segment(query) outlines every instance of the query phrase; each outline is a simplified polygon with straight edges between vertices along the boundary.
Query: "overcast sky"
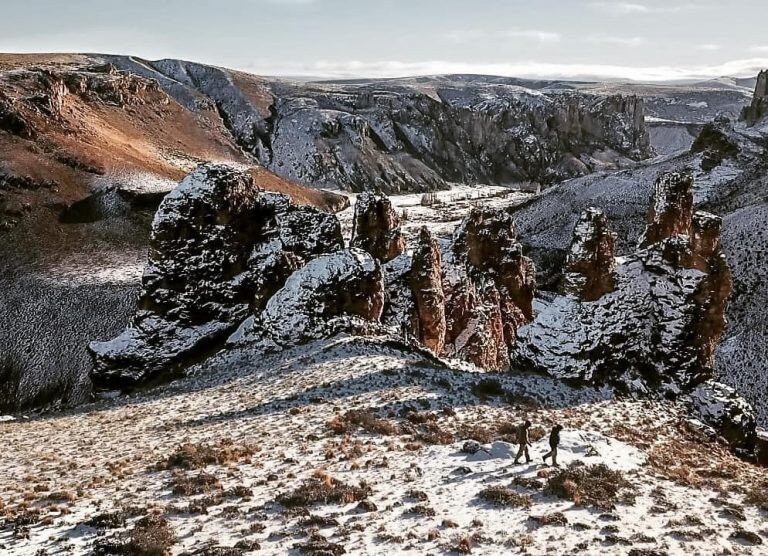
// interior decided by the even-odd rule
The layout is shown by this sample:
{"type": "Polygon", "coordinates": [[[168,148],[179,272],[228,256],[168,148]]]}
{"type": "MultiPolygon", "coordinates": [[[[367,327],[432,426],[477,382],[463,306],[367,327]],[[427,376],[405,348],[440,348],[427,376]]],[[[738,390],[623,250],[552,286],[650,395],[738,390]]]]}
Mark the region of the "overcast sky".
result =
{"type": "Polygon", "coordinates": [[[590,76],[648,80],[727,75],[749,75],[768,65],[768,0],[632,0],[627,2],[580,0],[9,0],[2,0],[0,52],[96,52],[130,54],[152,59],[171,57],[204,62],[273,75],[354,76],[391,76],[442,73],[483,73],[529,77],[577,77],[590,76]]]}

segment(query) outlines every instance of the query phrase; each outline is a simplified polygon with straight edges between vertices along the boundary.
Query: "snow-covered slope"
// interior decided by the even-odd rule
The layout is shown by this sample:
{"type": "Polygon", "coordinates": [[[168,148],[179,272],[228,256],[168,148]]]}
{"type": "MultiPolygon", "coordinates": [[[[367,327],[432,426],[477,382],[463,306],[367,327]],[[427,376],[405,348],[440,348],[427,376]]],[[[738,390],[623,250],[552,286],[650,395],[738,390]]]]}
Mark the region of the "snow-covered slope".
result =
{"type": "Polygon", "coordinates": [[[493,379],[469,369],[449,368],[404,346],[384,340],[337,337],[266,357],[236,349],[198,366],[192,376],[151,393],[91,404],[71,413],[0,423],[4,449],[0,478],[5,517],[0,528],[0,547],[7,555],[86,554],[98,546],[107,553],[131,539],[139,547],[151,534],[173,554],[246,554],[260,546],[259,554],[314,553],[382,554],[448,554],[470,550],[473,554],[577,552],[584,554],[758,553],[767,538],[764,490],[766,477],[685,420],[676,404],[612,400],[610,391],[575,390],[542,377],[499,375],[493,379]],[[524,417],[534,422],[531,464],[512,465],[514,429],[524,417]],[[564,425],[559,459],[568,475],[541,463],[547,440],[538,438],[556,421],[564,425]],[[601,477],[596,484],[583,477],[601,477]]]}

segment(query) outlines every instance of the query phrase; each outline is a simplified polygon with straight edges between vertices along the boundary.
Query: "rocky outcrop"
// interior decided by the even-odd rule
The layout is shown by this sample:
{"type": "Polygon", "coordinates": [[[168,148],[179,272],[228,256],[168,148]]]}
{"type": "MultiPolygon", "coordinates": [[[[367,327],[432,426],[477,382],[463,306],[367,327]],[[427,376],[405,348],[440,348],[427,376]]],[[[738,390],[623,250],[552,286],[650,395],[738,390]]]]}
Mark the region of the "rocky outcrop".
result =
{"type": "Polygon", "coordinates": [[[750,106],[744,108],[741,115],[741,119],[749,125],[754,125],[768,115],[768,70],[764,70],[759,73],[752,101],[750,106]]]}
{"type": "Polygon", "coordinates": [[[171,371],[221,343],[249,313],[262,310],[273,294],[282,287],[289,275],[317,255],[337,250],[343,246],[339,222],[335,217],[311,208],[292,205],[286,196],[260,191],[249,173],[210,163],[198,168],[165,197],[153,221],[148,264],[144,273],[137,311],[130,326],[113,341],[91,343],[95,363],[93,377],[98,386],[129,386],[149,380],[167,371],[171,371]]]}
{"type": "Polygon", "coordinates": [[[611,383],[632,391],[661,388],[674,393],[680,388],[688,388],[711,377],[714,350],[724,325],[725,304],[731,287],[730,275],[719,245],[720,218],[704,213],[692,214],[692,178],[678,173],[661,175],[656,183],[649,213],[647,228],[640,248],[615,267],[614,290],[589,303],[570,297],[557,297],[544,307],[531,324],[521,329],[513,359],[520,366],[564,379],[598,384],[611,383]]]}
{"type": "Polygon", "coordinates": [[[651,203],[648,213],[648,223],[645,231],[639,242],[642,248],[659,242],[664,239],[677,235],[684,235],[689,236],[691,232],[693,208],[693,197],[692,192],[693,178],[689,173],[677,172],[662,173],[655,182],[651,196],[651,203]]]}
{"type": "Polygon", "coordinates": [[[757,441],[756,418],[753,408],[733,389],[712,379],[697,386],[685,396],[684,400],[694,415],[704,423],[710,427],[741,455],[751,457],[756,453],[757,441]]]}
{"type": "Polygon", "coordinates": [[[593,301],[614,290],[615,247],[616,235],[611,231],[606,215],[599,209],[589,207],[581,216],[574,230],[574,237],[567,257],[564,278],[564,292],[575,296],[583,301],[593,301]]]}
{"type": "Polygon", "coordinates": [[[356,199],[352,233],[351,246],[363,249],[382,262],[388,262],[402,253],[405,249],[406,243],[400,227],[400,218],[392,206],[391,201],[385,196],[381,196],[368,192],[363,192],[356,199]]]}
{"type": "Polygon", "coordinates": [[[691,152],[695,154],[702,153],[701,170],[708,172],[720,165],[726,159],[736,157],[739,153],[739,147],[737,141],[732,138],[733,127],[730,121],[726,118],[719,118],[715,121],[704,125],[701,131],[695,140],[691,148],[691,152]]]}
{"type": "Polygon", "coordinates": [[[284,347],[331,335],[340,331],[356,330],[379,321],[384,307],[384,283],[380,264],[366,252],[355,248],[317,257],[292,274],[281,288],[268,301],[263,311],[249,318],[230,339],[230,343],[260,342],[267,347],[284,347]]]}
{"type": "Polygon", "coordinates": [[[488,210],[474,209],[456,231],[450,253],[446,259],[444,286],[446,301],[446,354],[465,359],[490,370],[501,370],[509,367],[509,351],[515,346],[517,329],[533,319],[533,298],[535,291],[535,269],[531,260],[523,255],[522,246],[518,243],[514,222],[510,214],[503,210],[488,210]]]}
{"type": "Polygon", "coordinates": [[[446,335],[445,297],[443,289],[441,256],[438,243],[425,226],[420,231],[417,244],[414,249],[410,277],[410,287],[415,301],[416,321],[418,326],[417,335],[423,345],[436,354],[442,353],[446,335]]]}

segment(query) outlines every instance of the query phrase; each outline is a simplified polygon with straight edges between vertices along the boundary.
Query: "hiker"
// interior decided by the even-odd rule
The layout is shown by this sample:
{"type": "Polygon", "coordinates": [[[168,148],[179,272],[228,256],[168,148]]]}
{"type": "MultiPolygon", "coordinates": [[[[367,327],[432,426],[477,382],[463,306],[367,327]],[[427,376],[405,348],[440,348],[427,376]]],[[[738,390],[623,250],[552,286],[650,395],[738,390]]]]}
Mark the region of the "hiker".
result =
{"type": "Polygon", "coordinates": [[[519,460],[524,454],[526,459],[526,463],[530,463],[531,459],[529,453],[528,447],[531,445],[529,439],[529,430],[531,426],[531,422],[527,420],[519,426],[517,430],[517,439],[519,446],[517,454],[514,461],[514,464],[519,464],[519,460]]]}
{"type": "Polygon", "coordinates": [[[551,457],[552,459],[552,463],[554,467],[559,467],[557,460],[557,450],[560,440],[560,433],[563,429],[562,425],[556,424],[551,430],[549,438],[549,442],[551,450],[543,456],[543,460],[546,464],[546,460],[551,457]]]}

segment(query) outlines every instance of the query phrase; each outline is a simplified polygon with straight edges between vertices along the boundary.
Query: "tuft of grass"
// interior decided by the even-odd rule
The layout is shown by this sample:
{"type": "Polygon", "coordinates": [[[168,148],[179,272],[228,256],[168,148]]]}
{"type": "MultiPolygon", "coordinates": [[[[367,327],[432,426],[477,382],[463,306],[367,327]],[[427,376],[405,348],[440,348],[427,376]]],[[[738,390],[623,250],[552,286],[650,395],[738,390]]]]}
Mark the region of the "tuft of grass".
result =
{"type": "Polygon", "coordinates": [[[298,551],[305,554],[309,554],[317,556],[337,556],[345,553],[345,550],[343,546],[339,544],[331,542],[322,535],[318,534],[313,534],[307,542],[294,544],[293,548],[298,551]]]}
{"type": "Polygon", "coordinates": [[[287,508],[299,508],[306,507],[316,504],[346,504],[365,500],[372,492],[371,488],[365,484],[358,487],[348,485],[328,475],[322,478],[314,477],[305,481],[302,485],[291,492],[279,494],[276,498],[277,502],[287,508]]]}
{"type": "Polygon", "coordinates": [[[386,420],[377,418],[372,412],[365,410],[351,410],[341,414],[335,415],[327,424],[330,429],[336,434],[348,434],[359,428],[373,434],[379,434],[387,436],[395,435],[399,433],[399,429],[397,425],[386,420]]]}
{"type": "Polygon", "coordinates": [[[180,446],[165,460],[158,464],[158,469],[174,469],[174,468],[191,470],[204,468],[209,465],[222,465],[227,463],[248,461],[258,450],[254,445],[237,445],[230,439],[223,439],[215,444],[203,444],[187,443],[180,446]]]}
{"type": "Polygon", "coordinates": [[[486,501],[497,505],[509,507],[518,507],[527,508],[531,506],[531,498],[527,495],[520,494],[511,489],[500,485],[488,487],[479,492],[478,496],[482,499],[486,501]]]}
{"type": "Polygon", "coordinates": [[[169,523],[164,517],[156,515],[148,515],[137,522],[130,535],[130,540],[123,551],[126,556],[166,556],[170,554],[171,548],[177,541],[175,533],[169,523]]]}
{"type": "Polygon", "coordinates": [[[563,526],[568,524],[568,520],[566,516],[561,512],[554,512],[552,513],[546,514],[539,516],[535,516],[531,515],[528,519],[533,522],[541,526],[547,526],[554,525],[563,526]]]}
{"type": "Polygon", "coordinates": [[[221,490],[222,486],[218,479],[213,475],[205,472],[201,472],[196,475],[191,475],[179,474],[174,477],[171,482],[173,494],[187,496],[202,494],[207,494],[212,492],[221,490]]]}
{"type": "Polygon", "coordinates": [[[623,475],[620,471],[612,470],[603,464],[589,465],[574,465],[573,463],[566,468],[560,470],[549,477],[545,489],[545,493],[555,495],[561,498],[571,500],[578,505],[595,507],[605,509],[613,508],[619,502],[634,503],[635,488],[623,475]]]}

